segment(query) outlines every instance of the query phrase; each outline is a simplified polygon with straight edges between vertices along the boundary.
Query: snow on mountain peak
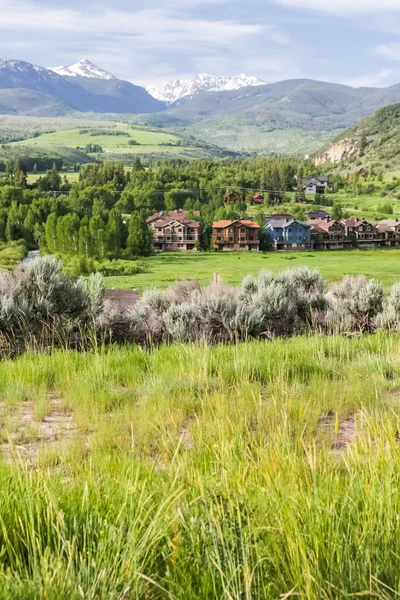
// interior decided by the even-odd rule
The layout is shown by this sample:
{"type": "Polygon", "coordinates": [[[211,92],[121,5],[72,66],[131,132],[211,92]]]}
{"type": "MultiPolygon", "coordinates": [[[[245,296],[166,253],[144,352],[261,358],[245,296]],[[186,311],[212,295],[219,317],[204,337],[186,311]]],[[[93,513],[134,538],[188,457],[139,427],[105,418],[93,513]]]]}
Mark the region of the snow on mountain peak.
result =
{"type": "Polygon", "coordinates": [[[83,59],[73,65],[67,66],[53,67],[48,69],[58,74],[63,76],[74,77],[85,77],[95,79],[111,80],[116,78],[112,74],[98,67],[88,60],[87,59],[83,59]]]}
{"type": "Polygon", "coordinates": [[[183,80],[177,79],[169,81],[164,87],[149,86],[146,90],[155,98],[170,104],[186,96],[192,96],[200,92],[210,92],[235,90],[249,86],[265,85],[265,82],[254,77],[241,74],[235,77],[213,76],[205,73],[201,73],[191,80],[183,80]]]}

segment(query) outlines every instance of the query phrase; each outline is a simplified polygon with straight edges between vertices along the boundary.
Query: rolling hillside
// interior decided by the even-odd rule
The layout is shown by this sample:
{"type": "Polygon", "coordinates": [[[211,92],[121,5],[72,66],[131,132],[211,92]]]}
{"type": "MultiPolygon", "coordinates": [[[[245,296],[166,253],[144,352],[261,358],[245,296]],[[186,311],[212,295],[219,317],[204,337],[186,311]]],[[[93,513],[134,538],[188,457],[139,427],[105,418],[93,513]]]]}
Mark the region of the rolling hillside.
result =
{"type": "Polygon", "coordinates": [[[308,80],[290,80],[272,84],[233,91],[198,95],[192,99],[184,99],[168,110],[156,115],[145,116],[146,122],[162,126],[164,118],[167,127],[185,128],[188,132],[205,141],[244,151],[313,153],[317,151],[340,132],[378,108],[400,100],[400,85],[385,89],[359,88],[308,80]]]}
{"type": "Polygon", "coordinates": [[[400,103],[382,108],[339,135],[317,158],[317,164],[336,163],[339,168],[351,170],[372,168],[376,171],[393,171],[400,170],[400,103]]]}

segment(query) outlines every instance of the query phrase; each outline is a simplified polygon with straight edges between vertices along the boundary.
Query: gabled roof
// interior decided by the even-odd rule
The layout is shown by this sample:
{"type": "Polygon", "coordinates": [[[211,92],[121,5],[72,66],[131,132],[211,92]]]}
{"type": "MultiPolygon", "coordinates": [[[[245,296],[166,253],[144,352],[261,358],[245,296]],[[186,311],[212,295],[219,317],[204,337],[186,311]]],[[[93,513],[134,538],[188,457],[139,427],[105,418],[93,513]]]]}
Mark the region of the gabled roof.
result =
{"type": "Polygon", "coordinates": [[[274,214],[265,218],[265,222],[283,220],[281,221],[290,220],[294,220],[294,216],[292,214],[286,213],[288,214],[274,214]]]}
{"type": "Polygon", "coordinates": [[[386,219],[379,222],[378,225],[386,225],[390,227],[399,227],[400,225],[400,220],[396,219],[386,219]]]}
{"type": "Polygon", "coordinates": [[[329,232],[330,227],[331,227],[336,224],[341,225],[343,228],[344,224],[339,221],[332,219],[328,220],[324,219],[313,219],[308,221],[308,224],[313,228],[317,228],[325,232],[329,232]]]}
{"type": "Polygon", "coordinates": [[[326,176],[312,175],[308,177],[303,179],[303,183],[309,182],[326,183],[330,183],[330,181],[328,177],[326,176]]]}
{"type": "Polygon", "coordinates": [[[256,222],[247,220],[233,220],[235,221],[227,220],[222,220],[213,223],[213,228],[225,228],[231,226],[244,226],[248,228],[259,229],[259,225],[256,222]]]}
{"type": "Polygon", "coordinates": [[[364,224],[372,225],[373,224],[365,219],[361,219],[349,218],[351,219],[346,219],[342,220],[342,223],[347,227],[357,227],[364,224]]]}
{"type": "Polygon", "coordinates": [[[279,228],[286,228],[292,226],[296,224],[301,225],[309,229],[310,229],[310,225],[308,223],[296,220],[297,219],[293,219],[288,221],[278,220],[274,220],[266,222],[266,226],[269,225],[272,229],[279,228]]]}
{"type": "Polygon", "coordinates": [[[152,222],[149,224],[156,228],[163,228],[167,226],[171,226],[172,225],[177,226],[181,225],[182,226],[196,229],[202,227],[199,221],[193,220],[175,219],[169,217],[152,222]]]}
{"type": "Polygon", "coordinates": [[[189,214],[198,215],[201,213],[198,211],[188,211],[181,209],[173,210],[164,213],[163,211],[156,213],[152,215],[146,219],[147,223],[150,223],[157,220],[163,220],[169,217],[174,217],[180,220],[186,220],[189,214]]]}
{"type": "Polygon", "coordinates": [[[392,227],[384,223],[378,223],[377,226],[376,226],[379,231],[383,232],[394,233],[392,227]]]}

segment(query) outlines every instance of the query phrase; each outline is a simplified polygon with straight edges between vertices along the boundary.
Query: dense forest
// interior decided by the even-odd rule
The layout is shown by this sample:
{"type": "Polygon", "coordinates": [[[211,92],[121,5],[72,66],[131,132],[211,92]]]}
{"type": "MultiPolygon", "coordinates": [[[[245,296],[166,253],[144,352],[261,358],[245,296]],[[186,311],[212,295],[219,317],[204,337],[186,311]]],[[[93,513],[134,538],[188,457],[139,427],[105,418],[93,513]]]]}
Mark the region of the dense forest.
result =
{"type": "MultiPolygon", "coordinates": [[[[300,201],[304,199],[298,183],[302,177],[316,171],[311,161],[280,157],[259,158],[241,160],[202,160],[191,162],[176,161],[171,163],[164,162],[146,170],[138,157],[130,169],[116,163],[90,164],[81,169],[77,183],[69,184],[67,176],[59,174],[56,163],[32,185],[28,185],[27,163],[20,159],[0,173],[0,242],[10,242],[23,239],[28,248],[40,248],[58,256],[81,257],[81,272],[85,271],[84,261],[126,258],[148,255],[152,250],[152,236],[145,219],[154,212],[183,208],[202,221],[204,232],[202,247],[208,249],[212,221],[217,219],[242,217],[256,192],[262,192],[268,200],[268,193],[291,194],[300,201]],[[227,191],[237,199],[227,207],[223,202],[227,191]]],[[[338,180],[335,185],[344,184],[338,180]]]]}

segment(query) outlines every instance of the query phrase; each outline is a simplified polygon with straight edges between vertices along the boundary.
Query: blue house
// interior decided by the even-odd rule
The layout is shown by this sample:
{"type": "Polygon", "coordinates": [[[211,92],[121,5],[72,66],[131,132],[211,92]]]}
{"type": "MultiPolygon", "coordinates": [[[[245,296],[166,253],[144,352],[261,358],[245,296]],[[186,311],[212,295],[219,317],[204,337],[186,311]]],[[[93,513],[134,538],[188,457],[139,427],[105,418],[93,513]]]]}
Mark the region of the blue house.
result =
{"type": "Polygon", "coordinates": [[[268,234],[270,247],[274,250],[310,250],[314,247],[311,238],[311,226],[304,222],[299,221],[295,219],[290,219],[285,216],[282,218],[266,219],[265,228],[268,234]]]}

